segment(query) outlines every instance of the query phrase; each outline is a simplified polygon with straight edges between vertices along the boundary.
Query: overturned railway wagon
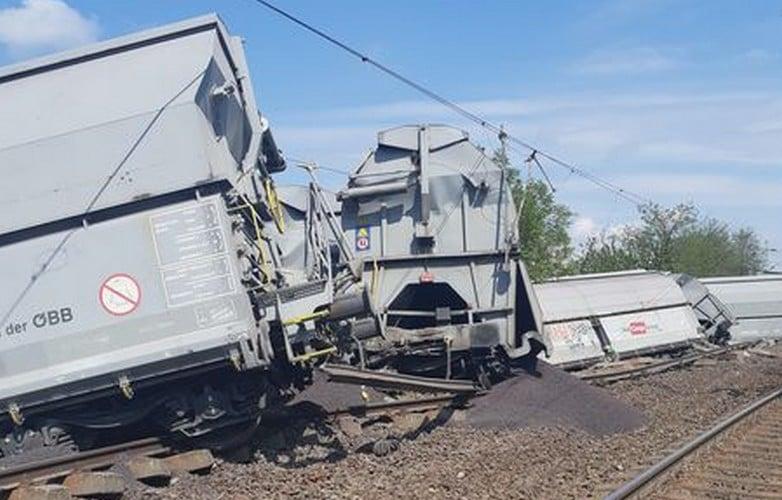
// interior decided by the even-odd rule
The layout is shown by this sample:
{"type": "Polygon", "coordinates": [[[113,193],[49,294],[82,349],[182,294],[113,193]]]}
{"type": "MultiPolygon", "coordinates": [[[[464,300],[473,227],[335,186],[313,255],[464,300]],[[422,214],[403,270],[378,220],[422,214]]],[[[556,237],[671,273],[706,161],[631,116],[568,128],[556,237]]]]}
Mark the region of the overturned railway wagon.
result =
{"type": "Polygon", "coordinates": [[[368,313],[362,296],[336,298],[332,280],[350,272],[332,258],[328,248],[315,248],[324,258],[306,273],[286,271],[281,265],[278,241],[285,229],[270,175],[285,168],[266,121],[258,112],[240,40],[229,35],[217,16],[206,16],[0,70],[0,97],[5,115],[14,118],[0,123],[0,198],[5,207],[0,213],[0,315],[0,464],[94,444],[103,429],[129,428],[140,422],[184,437],[197,438],[253,419],[275,394],[305,382],[305,363],[323,350],[316,332],[330,322],[368,313]]]}
{"type": "Polygon", "coordinates": [[[519,254],[516,211],[509,186],[508,172],[482,150],[470,142],[466,131],[442,125],[408,125],[379,132],[377,146],[351,174],[347,186],[337,194],[341,204],[341,226],[348,244],[361,264],[363,279],[380,320],[382,334],[366,340],[363,346],[368,366],[380,365],[389,352],[395,352],[395,366],[402,371],[451,375],[472,366],[488,377],[513,361],[532,360],[549,346],[541,330],[539,308],[519,254]]]}
{"type": "Polygon", "coordinates": [[[705,336],[713,343],[720,344],[727,343],[731,338],[731,328],[737,321],[735,315],[729,306],[723,302],[720,298],[706,287],[702,281],[686,274],[681,274],[676,277],[676,281],[689,302],[705,336]]]}
{"type": "Polygon", "coordinates": [[[700,280],[712,294],[716,296],[729,307],[731,312],[735,317],[735,323],[730,329],[732,342],[742,342],[766,339],[782,339],[782,275],[767,275],[708,278],[700,280]]]}
{"type": "Polygon", "coordinates": [[[619,359],[686,348],[694,341],[703,338],[699,322],[688,299],[673,276],[660,272],[637,270],[624,272],[591,274],[560,278],[536,284],[534,288],[542,310],[544,329],[552,344],[553,350],[551,362],[564,367],[583,367],[607,359],[619,359]]]}

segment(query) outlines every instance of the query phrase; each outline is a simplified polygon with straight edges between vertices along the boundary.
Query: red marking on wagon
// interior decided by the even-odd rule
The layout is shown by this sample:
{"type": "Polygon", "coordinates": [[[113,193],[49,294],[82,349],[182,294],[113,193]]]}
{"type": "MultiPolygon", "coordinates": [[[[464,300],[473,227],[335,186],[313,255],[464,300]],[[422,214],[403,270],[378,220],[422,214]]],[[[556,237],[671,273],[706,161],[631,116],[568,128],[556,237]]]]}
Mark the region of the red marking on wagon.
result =
{"type": "Polygon", "coordinates": [[[647,324],[643,321],[633,321],[635,322],[630,322],[629,327],[629,332],[633,335],[642,335],[647,333],[647,324]]]}
{"type": "Polygon", "coordinates": [[[141,289],[136,279],[127,274],[119,273],[111,276],[104,281],[101,286],[99,292],[99,301],[104,309],[110,314],[116,316],[125,316],[135,311],[141,303],[141,289]]]}

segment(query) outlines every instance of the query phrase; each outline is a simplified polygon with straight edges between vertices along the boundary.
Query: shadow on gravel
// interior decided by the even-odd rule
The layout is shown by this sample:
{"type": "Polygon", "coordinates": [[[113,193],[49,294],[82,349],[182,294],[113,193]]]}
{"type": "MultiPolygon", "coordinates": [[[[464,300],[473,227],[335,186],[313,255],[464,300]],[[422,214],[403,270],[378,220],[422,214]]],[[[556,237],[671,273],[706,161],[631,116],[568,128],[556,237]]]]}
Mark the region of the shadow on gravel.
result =
{"type": "Polygon", "coordinates": [[[341,441],[340,437],[326,419],[318,416],[326,414],[322,408],[303,403],[283,421],[271,422],[265,426],[262,424],[250,449],[252,458],[263,458],[267,461],[286,468],[302,468],[317,463],[332,463],[340,461],[348,455],[348,451],[341,441]]]}
{"type": "MultiPolygon", "coordinates": [[[[410,414],[403,416],[409,421],[401,429],[397,428],[397,432],[393,432],[386,436],[373,441],[367,442],[354,450],[359,453],[370,453],[380,456],[386,455],[397,449],[402,442],[407,441],[414,441],[423,435],[428,434],[445,425],[450,421],[457,409],[453,407],[448,407],[440,409],[434,416],[419,413],[410,414]]],[[[393,419],[386,417],[382,417],[378,420],[384,420],[393,424],[393,419]]]]}
{"type": "Polygon", "coordinates": [[[265,427],[262,423],[250,447],[247,459],[262,458],[281,467],[294,469],[306,467],[316,463],[335,463],[345,458],[351,453],[369,453],[379,456],[384,456],[396,450],[402,442],[414,440],[448,423],[457,410],[451,407],[441,409],[435,413],[405,413],[364,417],[348,415],[333,419],[328,416],[328,412],[324,407],[308,401],[301,401],[285,409],[285,413],[275,415],[265,427]]]}
{"type": "Polygon", "coordinates": [[[352,385],[326,382],[325,377],[317,375],[311,385],[283,407],[268,411],[262,416],[260,426],[246,445],[222,458],[234,462],[247,462],[259,459],[286,468],[294,469],[306,467],[316,463],[335,463],[345,458],[351,453],[372,453],[379,456],[385,455],[395,450],[404,441],[411,441],[446,424],[454,414],[454,408],[444,408],[437,412],[386,414],[377,416],[347,415],[333,417],[328,413],[350,407],[362,407],[366,402],[382,402],[387,395],[370,389],[352,385]]]}

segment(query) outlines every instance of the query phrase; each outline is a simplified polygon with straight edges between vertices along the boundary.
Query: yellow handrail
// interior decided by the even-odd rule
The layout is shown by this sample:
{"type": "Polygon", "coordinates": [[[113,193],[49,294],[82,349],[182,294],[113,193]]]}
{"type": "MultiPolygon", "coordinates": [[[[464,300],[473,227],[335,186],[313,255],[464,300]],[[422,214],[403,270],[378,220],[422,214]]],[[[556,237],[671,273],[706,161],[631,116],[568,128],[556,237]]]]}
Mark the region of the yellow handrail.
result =
{"type": "Polygon", "coordinates": [[[267,200],[272,217],[280,233],[284,233],[285,229],[285,224],[281,205],[275,189],[271,179],[266,178],[264,184],[267,200]]]}
{"type": "Polygon", "coordinates": [[[314,319],[318,319],[327,316],[329,313],[328,309],[316,312],[306,314],[294,317],[287,320],[283,321],[283,325],[286,326],[303,323],[303,322],[314,319]]]}
{"type": "Polygon", "coordinates": [[[264,241],[262,235],[262,230],[259,221],[260,218],[253,204],[246,198],[244,194],[239,194],[240,198],[246,203],[236,208],[248,208],[251,212],[256,239],[256,244],[261,255],[261,269],[267,282],[271,279],[272,275],[267,255],[264,246],[264,241]]]}
{"type": "Polygon", "coordinates": [[[308,361],[313,358],[321,356],[330,354],[336,351],[336,347],[331,347],[321,350],[303,354],[292,359],[293,362],[304,362],[308,361]]]}

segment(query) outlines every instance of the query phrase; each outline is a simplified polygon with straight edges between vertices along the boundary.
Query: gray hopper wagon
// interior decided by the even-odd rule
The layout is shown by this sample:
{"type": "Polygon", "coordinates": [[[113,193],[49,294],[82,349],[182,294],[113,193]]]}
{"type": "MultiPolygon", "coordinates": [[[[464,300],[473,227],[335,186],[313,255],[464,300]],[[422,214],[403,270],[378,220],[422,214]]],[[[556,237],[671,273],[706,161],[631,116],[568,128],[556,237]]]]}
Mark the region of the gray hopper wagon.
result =
{"type": "Polygon", "coordinates": [[[378,145],[351,175],[347,186],[337,194],[341,202],[341,225],[349,246],[362,265],[363,279],[381,323],[379,330],[358,328],[354,336],[362,341],[362,362],[371,367],[381,366],[393,356],[393,366],[403,372],[455,377],[469,370],[486,377],[515,361],[532,360],[549,345],[542,331],[538,306],[527,274],[519,256],[516,211],[509,186],[509,173],[470,141],[465,131],[442,125],[412,125],[379,132],[378,145]]]}
{"type": "Polygon", "coordinates": [[[761,275],[707,278],[698,280],[707,287],[709,292],[723,301],[735,319],[730,331],[731,342],[748,342],[766,339],[777,340],[782,339],[782,276],[773,274],[761,275]]]}
{"type": "Polygon", "coordinates": [[[565,368],[580,368],[604,361],[640,356],[675,352],[690,348],[693,343],[705,340],[704,332],[714,336],[719,324],[725,320],[713,297],[696,295],[694,286],[686,291],[681,288],[680,276],[655,271],[635,270],[627,271],[569,276],[537,283],[534,288],[542,306],[544,326],[555,349],[550,362],[565,368]]]}
{"type": "Polygon", "coordinates": [[[275,389],[304,383],[306,363],[326,353],[315,332],[325,322],[364,314],[368,307],[362,295],[335,298],[332,281],[350,272],[331,260],[330,248],[313,248],[322,258],[305,273],[283,269],[278,244],[286,228],[270,175],[285,168],[266,122],[258,113],[240,39],[230,36],[219,19],[210,15],[0,70],[0,96],[4,117],[0,125],[0,275],[0,461],[10,462],[39,447],[56,454],[81,446],[85,432],[128,427],[142,421],[178,435],[197,438],[253,418],[275,389]]]}

